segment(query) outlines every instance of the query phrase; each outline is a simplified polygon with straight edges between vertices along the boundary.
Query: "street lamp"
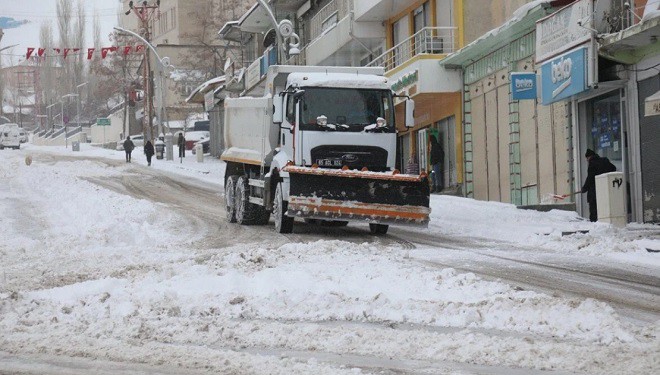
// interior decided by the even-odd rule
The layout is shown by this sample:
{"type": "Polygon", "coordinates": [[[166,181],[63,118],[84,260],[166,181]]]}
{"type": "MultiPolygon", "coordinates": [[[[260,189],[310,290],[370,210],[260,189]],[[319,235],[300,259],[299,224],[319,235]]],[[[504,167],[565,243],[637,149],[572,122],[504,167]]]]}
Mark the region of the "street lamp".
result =
{"type": "MultiPolygon", "coordinates": [[[[138,34],[132,31],[119,27],[112,27],[117,31],[131,35],[137,38],[148,46],[150,50],[154,53],[157,59],[160,72],[159,71],[160,91],[160,103],[161,109],[159,114],[158,129],[158,134],[162,134],[162,125],[164,120],[165,110],[165,100],[166,96],[163,95],[164,90],[163,83],[163,75],[166,68],[171,66],[169,57],[165,57],[161,58],[154,46],[148,41],[138,34]]],[[[145,111],[145,114],[149,111],[145,111]]]]}
{"type": "Polygon", "coordinates": [[[300,37],[294,32],[293,23],[289,20],[283,20],[278,23],[273,11],[265,0],[257,0],[260,5],[266,10],[273,24],[278,37],[278,41],[284,51],[289,53],[292,56],[300,54],[299,44],[300,46],[300,37]],[[289,49],[288,50],[285,42],[289,38],[294,39],[298,42],[288,44],[289,49]]]}
{"type": "Polygon", "coordinates": [[[61,105],[61,110],[62,116],[61,121],[62,119],[62,124],[65,130],[64,135],[65,133],[65,148],[68,148],[68,133],[67,128],[68,120],[65,124],[63,112],[63,104],[64,98],[73,97],[77,97],[78,95],[79,94],[75,94],[71,93],[72,94],[67,94],[62,96],[62,101],[60,101],[61,105]]]}
{"type": "Polygon", "coordinates": [[[54,103],[46,107],[48,111],[48,115],[52,123],[52,129],[54,132],[54,119],[51,115],[51,109],[49,109],[59,103],[54,103]]]}

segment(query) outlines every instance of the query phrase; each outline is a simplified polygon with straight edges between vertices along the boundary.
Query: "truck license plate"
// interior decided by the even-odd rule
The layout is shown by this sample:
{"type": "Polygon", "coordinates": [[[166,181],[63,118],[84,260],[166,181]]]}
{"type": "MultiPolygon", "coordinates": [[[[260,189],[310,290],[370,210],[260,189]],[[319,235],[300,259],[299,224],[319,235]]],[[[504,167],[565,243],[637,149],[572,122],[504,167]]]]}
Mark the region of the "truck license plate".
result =
{"type": "Polygon", "coordinates": [[[338,159],[317,159],[317,165],[323,167],[341,167],[342,165],[342,160],[338,159]]]}

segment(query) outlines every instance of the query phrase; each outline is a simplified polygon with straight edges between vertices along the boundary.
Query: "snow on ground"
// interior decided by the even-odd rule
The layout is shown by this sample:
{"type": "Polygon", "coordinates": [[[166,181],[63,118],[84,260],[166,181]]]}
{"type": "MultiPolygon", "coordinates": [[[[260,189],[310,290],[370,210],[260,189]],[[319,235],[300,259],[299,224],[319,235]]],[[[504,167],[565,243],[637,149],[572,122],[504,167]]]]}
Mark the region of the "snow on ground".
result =
{"type": "MultiPolygon", "coordinates": [[[[427,266],[410,260],[408,249],[369,243],[353,243],[337,239],[278,245],[261,235],[253,242],[201,252],[194,243],[205,234],[164,206],[109,190],[87,181],[91,178],[121,178],[130,167],[148,168],[140,149],[133,152],[133,163],[109,167],[97,158],[123,160],[124,153],[84,145],[78,154],[64,148],[27,146],[20,151],[0,151],[0,239],[0,351],[18,354],[42,353],[176,367],[212,373],[326,374],[363,373],[370,371],[281,355],[278,350],[359,355],[394,359],[595,373],[650,374],[660,369],[659,325],[637,326],[621,319],[608,304],[590,299],[564,298],[515,288],[500,281],[486,281],[474,274],[427,266]],[[46,153],[76,157],[53,163],[39,162],[46,153]],[[27,167],[22,159],[31,153],[36,161],[27,167]]],[[[433,195],[431,226],[424,231],[479,238],[483,241],[506,241],[562,253],[577,252],[660,269],[658,254],[645,250],[658,247],[658,241],[621,235],[625,230],[583,221],[575,213],[559,211],[547,213],[518,210],[512,205],[433,195]],[[561,232],[586,229],[591,232],[562,237],[561,232]]],[[[165,173],[191,177],[220,188],[225,164],[209,157],[201,164],[190,154],[183,162],[153,159],[152,167],[165,173]]],[[[628,231],[650,227],[632,224],[628,231]]]]}

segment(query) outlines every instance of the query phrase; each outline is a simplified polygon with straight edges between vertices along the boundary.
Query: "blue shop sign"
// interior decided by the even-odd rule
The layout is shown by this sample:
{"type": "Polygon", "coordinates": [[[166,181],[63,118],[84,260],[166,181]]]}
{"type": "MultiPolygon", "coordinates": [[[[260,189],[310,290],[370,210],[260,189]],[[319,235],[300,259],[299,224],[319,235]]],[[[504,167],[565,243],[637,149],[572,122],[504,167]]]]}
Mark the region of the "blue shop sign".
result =
{"type": "Polygon", "coordinates": [[[544,63],[541,67],[541,94],[542,104],[547,105],[572,96],[587,90],[587,85],[586,74],[587,70],[586,59],[587,48],[583,47],[544,63]]]}
{"type": "Polygon", "coordinates": [[[537,95],[536,82],[536,73],[516,72],[511,72],[511,91],[513,100],[521,100],[536,99],[537,95]]]}

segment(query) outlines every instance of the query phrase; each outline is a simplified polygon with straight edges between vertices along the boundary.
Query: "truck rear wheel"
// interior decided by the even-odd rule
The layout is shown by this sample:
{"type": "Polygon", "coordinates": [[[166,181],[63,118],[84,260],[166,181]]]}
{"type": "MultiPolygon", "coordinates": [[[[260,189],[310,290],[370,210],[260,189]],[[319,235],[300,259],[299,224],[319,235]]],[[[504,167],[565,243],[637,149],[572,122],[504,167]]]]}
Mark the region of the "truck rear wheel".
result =
{"type": "Polygon", "coordinates": [[[236,214],[235,216],[236,209],[235,200],[237,176],[232,175],[227,178],[225,185],[225,204],[226,214],[227,220],[231,223],[236,223],[236,214]]]}
{"type": "Polygon", "coordinates": [[[278,233],[291,233],[293,229],[294,218],[285,215],[288,207],[288,202],[284,201],[283,196],[283,190],[282,183],[278,183],[276,188],[274,200],[273,205],[273,214],[275,221],[275,228],[278,233]]]}
{"type": "Polygon", "coordinates": [[[370,223],[369,225],[370,229],[370,233],[373,235],[384,235],[388,232],[389,225],[383,224],[374,224],[370,223]]]}
{"type": "Polygon", "coordinates": [[[236,182],[235,197],[235,210],[236,222],[242,225],[246,225],[263,224],[263,213],[264,209],[263,207],[249,202],[249,193],[248,176],[240,176],[236,182]]]}

